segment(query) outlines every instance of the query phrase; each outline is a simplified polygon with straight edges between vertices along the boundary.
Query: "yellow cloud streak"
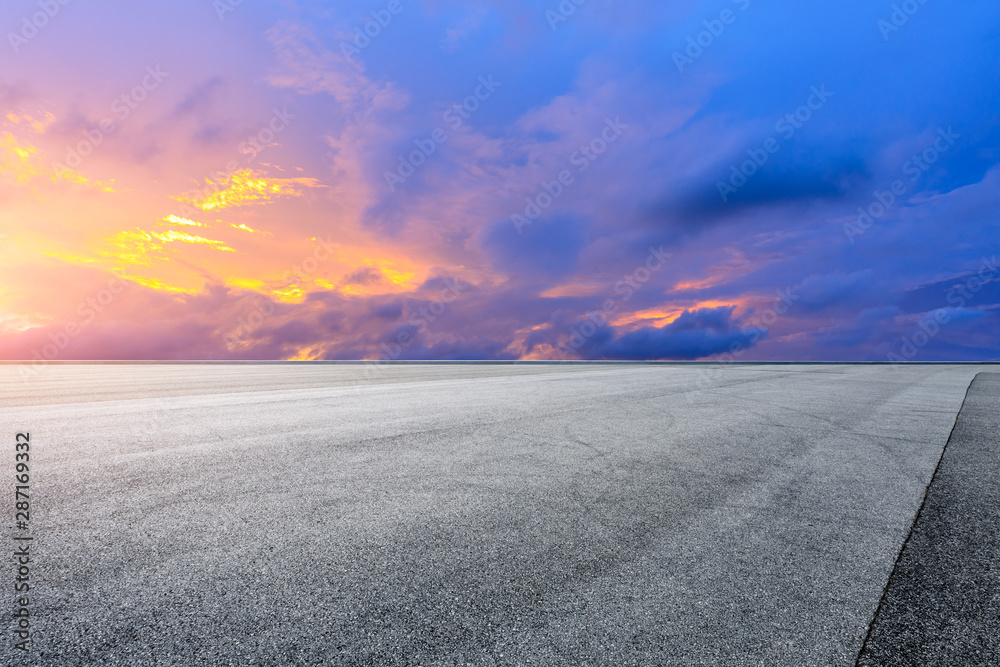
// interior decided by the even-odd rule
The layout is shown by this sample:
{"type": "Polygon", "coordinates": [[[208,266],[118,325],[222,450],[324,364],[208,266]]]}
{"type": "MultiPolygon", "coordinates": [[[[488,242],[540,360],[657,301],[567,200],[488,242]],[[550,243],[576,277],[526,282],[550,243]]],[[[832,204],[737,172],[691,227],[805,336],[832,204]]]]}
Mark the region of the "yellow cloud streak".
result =
{"type": "Polygon", "coordinates": [[[112,249],[103,252],[106,261],[110,261],[114,270],[126,272],[132,280],[144,286],[161,291],[194,293],[199,287],[181,287],[171,282],[165,282],[162,275],[155,278],[151,277],[148,270],[143,272],[146,276],[136,273],[136,267],[152,267],[156,259],[161,269],[170,269],[167,244],[180,243],[209,247],[226,252],[236,252],[223,242],[175,230],[169,230],[158,232],[137,229],[122,231],[107,240],[112,249]]]}
{"type": "Polygon", "coordinates": [[[203,192],[201,196],[191,197],[179,197],[178,200],[205,211],[256,204],[264,204],[269,203],[281,197],[301,197],[303,188],[323,187],[315,178],[274,179],[262,176],[250,169],[245,169],[236,172],[220,182],[207,181],[204,191],[214,190],[211,194],[203,192]]]}
{"type": "Polygon", "coordinates": [[[180,225],[201,227],[203,223],[201,223],[174,215],[169,215],[161,219],[162,221],[180,225]]]}
{"type": "Polygon", "coordinates": [[[23,122],[34,130],[37,134],[44,134],[46,130],[56,119],[52,113],[45,111],[41,111],[41,119],[37,118],[27,113],[16,114],[12,111],[7,113],[6,118],[12,125],[18,125],[23,122]]]}
{"type": "Polygon", "coordinates": [[[68,168],[57,168],[44,164],[36,147],[19,141],[11,132],[0,132],[0,175],[10,174],[19,185],[29,185],[41,180],[48,180],[56,183],[63,181],[77,184],[90,188],[101,189],[107,192],[114,192],[113,188],[106,184],[88,179],[78,172],[68,168]]]}

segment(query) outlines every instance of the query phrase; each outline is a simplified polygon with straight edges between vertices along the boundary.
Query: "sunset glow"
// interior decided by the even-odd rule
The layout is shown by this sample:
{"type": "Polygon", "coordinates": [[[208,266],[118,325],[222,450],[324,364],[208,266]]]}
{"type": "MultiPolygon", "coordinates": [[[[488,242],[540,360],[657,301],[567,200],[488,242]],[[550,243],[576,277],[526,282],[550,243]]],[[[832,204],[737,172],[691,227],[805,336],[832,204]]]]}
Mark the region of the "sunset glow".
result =
{"type": "MultiPolygon", "coordinates": [[[[398,359],[674,359],[737,358],[887,360],[900,353],[926,320],[946,311],[950,321],[919,349],[919,359],[993,359],[1000,355],[1000,268],[996,268],[1000,154],[997,7],[981,1],[959,15],[929,3],[900,33],[884,37],[877,24],[884,7],[858,2],[794,11],[734,2],[738,21],[694,59],[684,49],[711,15],[702,3],[586,3],[564,22],[546,18],[550,3],[472,2],[411,3],[363,49],[353,42],[372,8],[362,3],[243,3],[219,14],[210,2],[180,2],[140,9],[100,0],[69,4],[31,39],[10,41],[0,59],[0,355],[13,359],[372,359],[405,333],[398,359]],[[936,49],[948,50],[950,62],[901,67],[936,49]],[[775,37],[763,46],[740,26],[752,23],[775,37]],[[831,51],[817,25],[853,47],[831,51]],[[954,292],[978,275],[977,290],[954,292]],[[108,303],[91,306],[112,285],[108,303]],[[458,297],[441,301],[450,284],[458,297]]],[[[0,23],[15,36],[34,3],[17,1],[0,9],[0,23]]]]}

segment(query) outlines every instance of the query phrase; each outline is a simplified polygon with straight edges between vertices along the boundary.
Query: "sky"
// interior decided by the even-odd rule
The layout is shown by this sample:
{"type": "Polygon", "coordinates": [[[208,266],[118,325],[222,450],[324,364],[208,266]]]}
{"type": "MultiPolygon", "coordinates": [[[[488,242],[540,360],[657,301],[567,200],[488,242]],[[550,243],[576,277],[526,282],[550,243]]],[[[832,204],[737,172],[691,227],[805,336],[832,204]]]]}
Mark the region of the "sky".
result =
{"type": "Polygon", "coordinates": [[[0,358],[24,360],[141,359],[484,359],[953,361],[1000,360],[1000,5],[993,0],[845,0],[841,2],[510,0],[275,1],[203,0],[127,4],[105,0],[7,0],[0,13],[0,358]]]}

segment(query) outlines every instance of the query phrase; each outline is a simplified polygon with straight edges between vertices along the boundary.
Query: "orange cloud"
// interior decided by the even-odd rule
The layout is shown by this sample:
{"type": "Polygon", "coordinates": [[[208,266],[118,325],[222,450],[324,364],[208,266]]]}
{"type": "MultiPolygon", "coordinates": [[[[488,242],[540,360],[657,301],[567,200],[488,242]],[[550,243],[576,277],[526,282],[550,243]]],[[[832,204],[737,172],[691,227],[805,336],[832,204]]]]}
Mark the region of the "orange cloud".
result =
{"type": "Polygon", "coordinates": [[[676,291],[696,290],[707,289],[723,283],[727,278],[726,276],[720,275],[718,276],[714,276],[700,280],[694,281],[681,282],[676,284],[673,289],[676,291]]]}
{"type": "Polygon", "coordinates": [[[611,324],[617,327],[634,325],[638,327],[647,326],[662,328],[672,323],[687,310],[693,311],[698,310],[734,306],[741,310],[745,308],[744,299],[731,299],[726,301],[710,300],[689,302],[682,306],[672,308],[656,307],[631,313],[626,313],[614,319],[611,324]]]}

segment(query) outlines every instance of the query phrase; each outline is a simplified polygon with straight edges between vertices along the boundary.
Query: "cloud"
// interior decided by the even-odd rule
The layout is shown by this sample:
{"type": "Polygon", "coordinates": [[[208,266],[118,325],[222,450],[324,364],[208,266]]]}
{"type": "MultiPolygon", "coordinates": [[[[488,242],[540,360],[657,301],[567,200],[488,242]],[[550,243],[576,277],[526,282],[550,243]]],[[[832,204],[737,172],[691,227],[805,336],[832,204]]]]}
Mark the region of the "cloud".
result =
{"type": "Polygon", "coordinates": [[[178,118],[189,115],[203,113],[210,109],[219,91],[225,87],[225,82],[222,76],[216,75],[197,85],[179,102],[174,107],[171,114],[171,118],[178,118]]]}
{"type": "Polygon", "coordinates": [[[497,267],[518,280],[530,280],[542,276],[549,278],[560,278],[571,274],[577,266],[580,253],[586,243],[586,231],[584,223],[580,220],[569,216],[562,216],[556,218],[540,220],[523,228],[520,233],[509,219],[494,224],[485,237],[483,247],[494,259],[497,267]]]}
{"type": "Polygon", "coordinates": [[[837,305],[861,301],[867,291],[872,288],[874,274],[870,269],[849,274],[833,274],[809,276],[790,291],[799,298],[795,309],[810,313],[815,313],[837,305]]]}
{"type": "Polygon", "coordinates": [[[217,180],[206,180],[206,185],[199,189],[208,194],[193,197],[185,196],[177,197],[178,201],[191,205],[204,211],[213,211],[230,207],[238,207],[261,204],[267,204],[284,197],[302,197],[305,189],[326,187],[314,178],[273,178],[251,169],[242,169],[217,180]]]}
{"type": "Polygon", "coordinates": [[[381,283],[384,279],[383,274],[378,270],[370,267],[366,267],[347,276],[342,280],[342,284],[352,286],[369,286],[381,283]]]}
{"type": "Polygon", "coordinates": [[[289,88],[306,95],[328,94],[346,109],[354,111],[367,108],[398,109],[404,107],[409,97],[403,94],[392,84],[373,81],[364,75],[361,67],[347,60],[340,54],[328,51],[307,27],[287,22],[283,22],[267,31],[267,37],[273,48],[279,65],[266,76],[266,82],[277,88],[289,88]]]}
{"type": "Polygon", "coordinates": [[[647,327],[617,335],[609,328],[603,328],[585,341],[578,351],[583,358],[613,360],[670,359],[683,360],[693,360],[733,351],[748,349],[767,336],[767,332],[758,328],[741,326],[740,322],[733,317],[734,306],[684,311],[675,321],[661,328],[647,327]]]}
{"type": "Polygon", "coordinates": [[[16,185],[27,188],[36,193],[40,193],[42,186],[51,183],[58,185],[67,185],[108,192],[114,192],[113,182],[94,181],[85,177],[79,172],[64,165],[58,165],[46,157],[38,147],[19,139],[10,131],[0,131],[0,184],[16,185]]]}
{"type": "Polygon", "coordinates": [[[714,16],[695,1],[583,4],[553,31],[541,10],[510,0],[445,0],[409,4],[369,50],[346,59],[338,43],[370,10],[316,2],[243,3],[232,31],[204,22],[204,4],[179,0],[150,23],[103,0],[94,0],[123,20],[111,26],[95,11],[48,43],[45,58],[19,58],[17,79],[0,80],[0,235],[1,354],[23,356],[79,318],[77,308],[120,268],[129,268],[130,289],[60,352],[68,359],[114,356],[188,358],[373,358],[401,332],[413,335],[398,358],[557,357],[578,327],[660,246],[674,256],[581,345],[578,356],[702,358],[745,344],[748,358],[880,359],[929,315],[953,317],[921,352],[921,359],[996,358],[1000,291],[996,278],[972,284],[984,254],[1000,246],[1000,125],[996,121],[1000,42],[986,39],[1000,18],[996,2],[973,0],[965,13],[929,6],[887,47],[871,29],[878,13],[861,0],[788,9],[755,3],[683,73],[670,58],[714,16]],[[836,94],[725,203],[715,186],[775,131],[775,122],[802,104],[811,86],[825,84],[836,94]],[[143,66],[161,59],[171,76],[95,147],[75,171],[54,175],[51,162],[68,155],[135,84],[143,66]],[[907,188],[864,235],[849,243],[842,228],[898,178],[907,188]],[[448,137],[406,182],[391,192],[384,175],[440,126],[448,137]],[[510,220],[565,170],[574,181],[520,234],[510,220]],[[959,142],[911,181],[903,166],[925,150],[941,127],[953,127],[959,142]],[[456,128],[444,120],[444,111],[469,98],[487,75],[503,84],[456,128]],[[471,286],[434,321],[421,314],[453,277],[471,286]],[[753,326],[789,288],[798,297],[764,335],[753,326]],[[289,124],[274,141],[260,138],[272,110],[288,108],[289,124]],[[618,118],[627,127],[616,142],[603,146],[605,123],[618,118]],[[761,26],[780,26],[775,39],[760,41],[761,26]],[[603,149],[595,159],[579,159],[595,145],[603,149]],[[252,136],[263,150],[245,150],[252,136]]]}
{"type": "Polygon", "coordinates": [[[948,280],[937,281],[908,291],[900,299],[900,308],[907,313],[920,313],[955,305],[982,307],[1000,306],[1000,275],[996,267],[1000,266],[995,256],[990,262],[992,269],[988,270],[984,268],[981,272],[962,275],[948,280]]]}
{"type": "Polygon", "coordinates": [[[444,38],[442,39],[441,48],[445,51],[450,53],[458,50],[469,37],[474,32],[481,26],[487,16],[487,12],[485,8],[480,7],[474,9],[469,13],[453,22],[446,28],[444,38]]]}
{"type": "Polygon", "coordinates": [[[930,317],[952,324],[960,324],[980,320],[989,316],[986,311],[964,308],[942,308],[929,313],[930,317]]]}
{"type": "Polygon", "coordinates": [[[748,158],[745,154],[731,156],[731,161],[720,162],[702,176],[705,181],[684,186],[689,193],[672,194],[662,209],[663,218],[675,224],[679,221],[696,221],[701,228],[707,223],[737,219],[749,210],[782,206],[798,206],[818,201],[836,201],[848,198],[870,182],[871,177],[863,160],[855,157],[827,159],[824,165],[816,165],[809,156],[817,150],[814,146],[808,154],[796,157],[778,155],[744,181],[735,181],[743,184],[734,192],[726,191],[725,200],[720,192],[719,182],[731,185],[733,165],[738,166],[748,158]]]}
{"type": "Polygon", "coordinates": [[[894,330],[893,324],[900,311],[897,306],[884,306],[864,309],[849,319],[835,322],[833,327],[813,333],[813,337],[820,347],[820,351],[826,347],[858,349],[873,340],[884,341],[889,338],[894,330]]]}

